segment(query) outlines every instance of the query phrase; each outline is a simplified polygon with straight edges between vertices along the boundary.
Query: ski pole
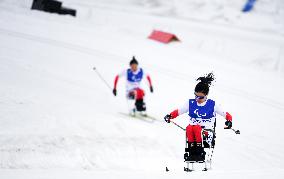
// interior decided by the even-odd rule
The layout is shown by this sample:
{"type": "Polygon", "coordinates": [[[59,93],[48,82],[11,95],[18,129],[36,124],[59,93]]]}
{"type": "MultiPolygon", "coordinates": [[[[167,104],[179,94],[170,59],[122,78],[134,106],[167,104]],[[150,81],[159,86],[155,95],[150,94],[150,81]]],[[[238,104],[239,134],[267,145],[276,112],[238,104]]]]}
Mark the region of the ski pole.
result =
{"type": "Polygon", "coordinates": [[[107,82],[98,71],[95,66],[94,68],[93,66],[93,69],[101,80],[102,80],[102,83],[103,81],[105,85],[111,90],[113,89],[111,87],[107,82]]]}
{"type": "Polygon", "coordinates": [[[232,130],[235,134],[240,134],[240,130],[237,130],[233,128],[225,128],[223,129],[228,129],[232,130]]]}
{"type": "Polygon", "coordinates": [[[185,131],[186,129],[182,127],[173,121],[170,122],[172,123],[181,129],[185,131]]]}
{"type": "Polygon", "coordinates": [[[230,129],[236,133],[234,134],[240,134],[240,131],[233,128],[230,129]]]}

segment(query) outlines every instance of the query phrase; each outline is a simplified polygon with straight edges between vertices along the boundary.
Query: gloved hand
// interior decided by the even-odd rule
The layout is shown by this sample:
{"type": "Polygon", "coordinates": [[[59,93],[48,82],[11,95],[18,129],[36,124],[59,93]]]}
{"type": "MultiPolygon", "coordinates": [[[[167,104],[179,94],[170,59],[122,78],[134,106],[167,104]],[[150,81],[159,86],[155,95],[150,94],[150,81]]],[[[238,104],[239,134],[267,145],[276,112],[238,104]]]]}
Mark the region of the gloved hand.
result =
{"type": "Polygon", "coordinates": [[[170,114],[167,114],[164,118],[164,120],[168,123],[172,122],[169,120],[173,118],[172,117],[170,114]]]}
{"type": "Polygon", "coordinates": [[[232,127],[232,121],[228,121],[228,119],[225,123],[225,129],[231,129],[232,127]]]}
{"type": "Polygon", "coordinates": [[[153,93],[153,86],[150,86],[150,92],[153,93]]]}
{"type": "Polygon", "coordinates": [[[113,92],[114,96],[118,95],[117,94],[117,91],[114,87],[113,92]]]}

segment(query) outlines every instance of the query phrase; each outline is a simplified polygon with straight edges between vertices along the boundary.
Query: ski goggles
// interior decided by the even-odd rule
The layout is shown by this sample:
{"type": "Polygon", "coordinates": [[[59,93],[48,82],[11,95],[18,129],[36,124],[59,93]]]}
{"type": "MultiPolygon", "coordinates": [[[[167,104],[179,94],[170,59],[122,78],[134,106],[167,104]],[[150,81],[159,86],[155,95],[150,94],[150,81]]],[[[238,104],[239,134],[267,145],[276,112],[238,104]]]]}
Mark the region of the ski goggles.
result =
{"type": "Polygon", "coordinates": [[[207,97],[205,96],[199,96],[194,93],[195,97],[195,99],[203,99],[207,97]]]}

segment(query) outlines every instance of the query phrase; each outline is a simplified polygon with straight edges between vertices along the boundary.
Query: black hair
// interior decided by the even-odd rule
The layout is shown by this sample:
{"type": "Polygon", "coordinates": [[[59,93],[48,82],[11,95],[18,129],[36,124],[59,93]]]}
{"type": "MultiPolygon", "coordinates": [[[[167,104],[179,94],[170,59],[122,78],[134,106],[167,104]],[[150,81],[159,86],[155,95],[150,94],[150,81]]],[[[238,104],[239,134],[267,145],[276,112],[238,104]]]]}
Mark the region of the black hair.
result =
{"type": "Polygon", "coordinates": [[[213,72],[210,73],[205,75],[206,76],[200,77],[195,81],[200,81],[196,86],[195,88],[195,92],[200,92],[206,94],[204,95],[208,95],[209,91],[209,89],[212,83],[215,79],[213,72]]]}
{"type": "Polygon", "coordinates": [[[132,59],[129,64],[132,65],[133,64],[137,64],[138,66],[138,62],[135,57],[134,55],[132,58],[132,59]]]}

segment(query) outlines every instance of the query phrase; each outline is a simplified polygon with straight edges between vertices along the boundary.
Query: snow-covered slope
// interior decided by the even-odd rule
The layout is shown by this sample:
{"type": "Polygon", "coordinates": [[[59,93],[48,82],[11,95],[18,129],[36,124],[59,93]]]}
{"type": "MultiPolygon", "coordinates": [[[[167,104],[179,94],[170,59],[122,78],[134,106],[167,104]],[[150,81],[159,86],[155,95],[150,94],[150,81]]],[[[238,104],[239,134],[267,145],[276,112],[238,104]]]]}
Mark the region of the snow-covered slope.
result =
{"type": "MultiPolygon", "coordinates": [[[[0,2],[0,160],[0,178],[153,178],[190,177],[183,170],[184,132],[174,126],[162,122],[163,116],[183,103],[192,96],[197,77],[213,70],[217,78],[215,85],[211,89],[210,96],[222,105],[233,114],[235,127],[241,129],[241,135],[237,136],[230,131],[222,129],[224,120],[218,117],[217,138],[217,145],[213,161],[213,170],[206,173],[197,172],[190,175],[194,177],[237,178],[243,177],[250,178],[263,177],[284,178],[284,145],[281,141],[284,107],[282,92],[284,88],[283,72],[284,44],[282,14],[273,12],[283,12],[282,1],[260,1],[256,2],[264,9],[257,9],[251,14],[242,15],[238,13],[239,18],[232,17],[229,21],[215,18],[220,12],[214,7],[222,3],[226,11],[225,16],[237,13],[242,3],[235,1],[167,1],[119,1],[65,0],[64,5],[78,9],[78,17],[61,16],[28,10],[32,1],[5,0],[0,2]],[[115,74],[127,67],[132,54],[136,56],[142,66],[148,69],[153,78],[155,93],[151,94],[147,90],[147,103],[150,115],[162,121],[149,122],[126,117],[120,114],[126,111],[123,80],[119,81],[118,97],[114,98],[111,92],[100,80],[92,68],[95,66],[111,85],[115,74]],[[152,29],[160,29],[176,33],[182,42],[165,45],[146,39],[152,29]],[[251,22],[256,25],[248,25],[246,17],[256,19],[251,22]],[[196,6],[200,7],[200,17],[193,11],[196,6]],[[257,22],[265,15],[265,24],[257,22]],[[168,12],[169,7],[175,10],[174,15],[168,12]],[[170,173],[165,173],[165,166],[170,168],[170,173]],[[190,13],[185,10],[187,6],[191,9],[190,13]],[[266,13],[264,6],[271,11],[266,13]]],[[[179,124],[186,126],[187,115],[176,120],[179,124]]]]}

